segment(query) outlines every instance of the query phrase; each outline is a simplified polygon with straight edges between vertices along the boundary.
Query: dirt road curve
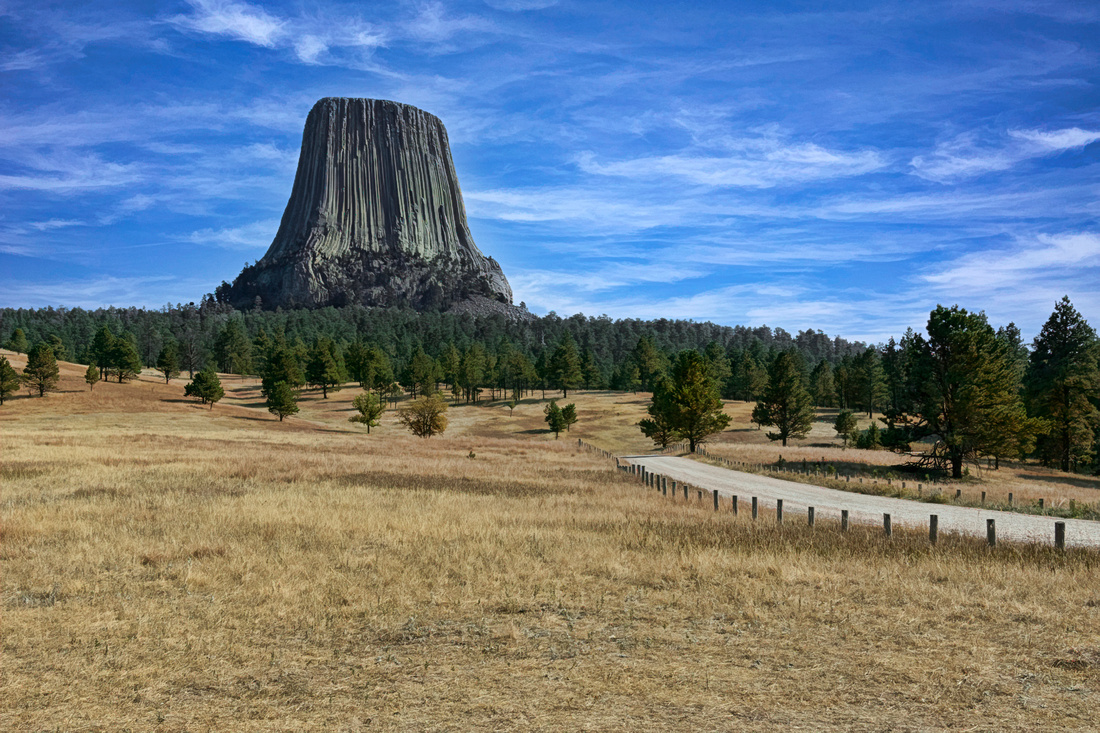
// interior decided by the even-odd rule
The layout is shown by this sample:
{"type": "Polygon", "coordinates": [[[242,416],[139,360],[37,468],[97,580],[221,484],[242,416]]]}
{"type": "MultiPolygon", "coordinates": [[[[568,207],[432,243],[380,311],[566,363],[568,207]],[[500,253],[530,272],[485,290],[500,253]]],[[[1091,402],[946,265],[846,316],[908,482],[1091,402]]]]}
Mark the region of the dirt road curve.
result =
{"type": "MultiPolygon", "coordinates": [[[[658,455],[626,456],[620,460],[644,466],[649,471],[708,492],[717,489],[722,497],[739,496],[739,505],[747,509],[750,497],[757,496],[762,507],[775,508],[777,498],[784,501],[784,515],[806,515],[807,506],[815,507],[815,519],[839,519],[841,510],[848,509],[851,522],[882,525],[884,513],[890,513],[893,526],[927,527],[931,513],[939,516],[939,531],[986,537],[986,519],[995,519],[998,541],[1053,543],[1055,518],[948,505],[941,505],[841,491],[721,468],[685,458],[658,455]]],[[[1066,520],[1066,545],[1100,547],[1100,521],[1066,520]]]]}

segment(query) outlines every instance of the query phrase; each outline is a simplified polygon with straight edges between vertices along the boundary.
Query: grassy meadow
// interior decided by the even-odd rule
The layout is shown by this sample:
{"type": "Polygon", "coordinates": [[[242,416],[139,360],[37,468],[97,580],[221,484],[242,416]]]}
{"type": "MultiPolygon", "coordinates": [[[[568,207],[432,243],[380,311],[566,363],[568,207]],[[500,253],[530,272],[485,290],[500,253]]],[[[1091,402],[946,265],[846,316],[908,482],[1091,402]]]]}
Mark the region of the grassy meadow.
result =
{"type": "MultiPolygon", "coordinates": [[[[527,400],[511,413],[500,403],[452,408],[447,435],[422,441],[400,430],[391,411],[371,435],[347,421],[356,389],[304,395],[299,416],[281,423],[262,408],[256,382],[225,376],[226,400],[209,410],[183,397],[183,379],[167,385],[150,373],[129,384],[83,385],[83,366],[63,365],[62,391],[41,399],[21,396],[0,407],[0,592],[3,629],[0,730],[25,730],[675,730],[1092,729],[1100,693],[1100,553],[985,544],[948,537],[931,549],[922,535],[857,528],[845,536],[826,523],[808,528],[714,513],[693,503],[664,501],[615,471],[612,463],[575,449],[577,436],[621,454],[650,448],[635,426],[648,396],[593,392],[573,395],[581,422],[558,442],[543,429],[541,400],[527,400]]],[[[730,403],[735,424],[710,447],[713,453],[743,460],[812,459],[892,466],[896,455],[840,449],[825,420],[799,446],[776,447],[747,422],[748,404],[730,403]]],[[[1098,500],[1097,482],[1016,464],[974,479],[990,491],[1033,488],[1051,500],[1098,500]]]]}

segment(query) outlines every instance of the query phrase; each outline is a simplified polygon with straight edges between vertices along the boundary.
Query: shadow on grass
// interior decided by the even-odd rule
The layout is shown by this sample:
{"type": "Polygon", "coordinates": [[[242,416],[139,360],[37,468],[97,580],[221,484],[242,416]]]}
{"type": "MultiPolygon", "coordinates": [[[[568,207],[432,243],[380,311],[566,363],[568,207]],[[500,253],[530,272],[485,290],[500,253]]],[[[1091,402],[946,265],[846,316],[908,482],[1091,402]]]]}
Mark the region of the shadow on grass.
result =
{"type": "Polygon", "coordinates": [[[1065,475],[1049,475],[1027,474],[1019,474],[1019,478],[1024,480],[1033,481],[1065,484],[1081,488],[1100,490],[1100,477],[1075,476],[1065,475]]]}

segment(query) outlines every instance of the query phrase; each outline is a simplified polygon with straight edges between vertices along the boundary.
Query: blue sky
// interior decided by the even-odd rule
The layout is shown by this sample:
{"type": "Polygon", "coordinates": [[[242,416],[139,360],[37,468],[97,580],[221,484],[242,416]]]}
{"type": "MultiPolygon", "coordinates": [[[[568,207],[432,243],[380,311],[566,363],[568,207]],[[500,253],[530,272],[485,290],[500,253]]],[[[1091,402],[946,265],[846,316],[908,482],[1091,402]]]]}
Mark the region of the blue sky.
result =
{"type": "Polygon", "coordinates": [[[246,3],[226,1],[56,3],[0,2],[0,306],[161,305],[196,300],[266,252],[290,192],[306,112],[323,95],[386,98],[414,104],[441,117],[448,129],[473,233],[480,248],[500,261],[517,297],[537,313],[683,318],[829,332],[874,342],[921,325],[937,302],[986,311],[995,325],[1014,321],[1032,338],[1064,293],[1095,326],[1100,326],[1100,9],[1096,2],[740,3],[644,3],[565,0],[486,0],[475,2],[246,3]]]}

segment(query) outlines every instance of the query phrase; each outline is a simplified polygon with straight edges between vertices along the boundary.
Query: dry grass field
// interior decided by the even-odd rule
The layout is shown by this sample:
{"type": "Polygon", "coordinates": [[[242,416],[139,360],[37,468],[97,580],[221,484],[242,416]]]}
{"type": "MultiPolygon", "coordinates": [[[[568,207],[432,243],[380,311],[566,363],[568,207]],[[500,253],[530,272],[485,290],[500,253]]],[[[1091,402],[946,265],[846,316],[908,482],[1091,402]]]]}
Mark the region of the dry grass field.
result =
{"type": "MultiPolygon", "coordinates": [[[[1096,552],[984,545],[948,537],[931,549],[921,535],[797,527],[722,515],[648,494],[604,461],[574,449],[576,436],[624,453],[648,448],[633,424],[646,406],[644,396],[577,395],[580,420],[569,440],[555,441],[541,430],[541,405],[455,407],[447,436],[420,441],[399,432],[390,414],[372,436],[346,421],[356,389],[302,402],[302,416],[281,423],[256,406],[255,384],[226,379],[227,400],[210,411],[182,398],[183,379],[166,386],[149,376],[128,385],[100,384],[89,394],[78,367],[65,365],[62,392],[41,399],[22,397],[0,407],[0,557],[3,634],[0,730],[741,730],[1095,730],[1100,690],[1100,559],[1096,552]]],[[[775,452],[757,432],[740,423],[711,448],[734,456],[775,452]]]]}

